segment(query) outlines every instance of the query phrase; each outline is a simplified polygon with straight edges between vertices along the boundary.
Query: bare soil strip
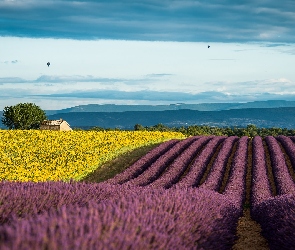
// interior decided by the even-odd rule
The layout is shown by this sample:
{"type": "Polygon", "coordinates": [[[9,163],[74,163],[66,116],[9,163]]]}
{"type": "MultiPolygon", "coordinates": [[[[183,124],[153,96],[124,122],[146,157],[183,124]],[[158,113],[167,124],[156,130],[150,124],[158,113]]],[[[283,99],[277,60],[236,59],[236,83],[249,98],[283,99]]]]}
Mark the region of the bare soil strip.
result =
{"type": "Polygon", "coordinates": [[[213,164],[221,148],[224,143],[225,139],[224,141],[220,143],[215,151],[215,152],[211,158],[209,163],[208,164],[201,180],[200,179],[200,183],[197,185],[199,186],[203,184],[207,178],[211,170],[213,164]]]}
{"type": "Polygon", "coordinates": [[[204,143],[201,148],[197,151],[195,156],[188,166],[184,172],[180,177],[178,181],[181,181],[183,177],[184,178],[185,177],[191,168],[191,166],[197,157],[199,156],[206,146],[208,142],[208,141],[204,143]]]}
{"type": "Polygon", "coordinates": [[[269,249],[268,244],[266,240],[261,234],[261,229],[260,225],[251,218],[250,213],[250,208],[245,208],[243,212],[243,216],[239,219],[238,223],[237,232],[238,239],[235,245],[234,245],[232,249],[235,250],[264,250],[269,249]]]}
{"type": "Polygon", "coordinates": [[[237,148],[238,141],[237,140],[232,148],[232,149],[231,153],[228,159],[228,160],[224,174],[223,179],[221,185],[219,189],[219,193],[223,193],[227,184],[228,180],[230,175],[232,162],[237,148]]]}
{"type": "Polygon", "coordinates": [[[270,156],[269,150],[267,145],[265,141],[266,140],[263,140],[263,144],[265,152],[267,168],[267,173],[271,188],[272,194],[274,196],[278,195],[277,194],[276,184],[275,184],[273,172],[272,167],[270,156]]]}
{"type": "Polygon", "coordinates": [[[252,157],[252,140],[249,140],[248,144],[248,148],[247,157],[248,155],[247,161],[247,165],[246,182],[246,193],[245,206],[247,209],[250,205],[251,199],[251,193],[252,175],[253,162],[252,157]]]}
{"type": "Polygon", "coordinates": [[[249,140],[248,147],[247,171],[246,178],[246,197],[244,205],[243,216],[239,218],[236,235],[239,237],[232,249],[235,250],[262,250],[269,249],[268,244],[265,238],[261,234],[261,228],[259,224],[251,218],[250,211],[251,193],[252,171],[253,164],[252,157],[252,140],[249,140]]]}

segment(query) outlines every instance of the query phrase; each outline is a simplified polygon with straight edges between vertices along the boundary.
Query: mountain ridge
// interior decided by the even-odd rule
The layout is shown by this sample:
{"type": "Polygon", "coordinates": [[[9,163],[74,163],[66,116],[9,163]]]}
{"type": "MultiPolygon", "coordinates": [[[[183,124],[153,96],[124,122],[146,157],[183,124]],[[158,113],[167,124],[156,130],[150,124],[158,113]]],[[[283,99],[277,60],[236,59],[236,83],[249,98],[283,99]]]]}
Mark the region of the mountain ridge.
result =
{"type": "Polygon", "coordinates": [[[189,104],[180,103],[165,105],[128,105],[106,104],[96,104],[80,105],[64,109],[58,110],[45,110],[47,115],[51,115],[59,113],[78,112],[115,112],[138,111],[155,111],[176,110],[189,109],[193,110],[206,111],[215,111],[235,109],[254,108],[267,108],[290,107],[295,107],[295,101],[273,100],[267,101],[259,101],[240,103],[211,103],[189,104]]]}
{"type": "Polygon", "coordinates": [[[48,116],[49,119],[64,119],[73,127],[88,128],[96,126],[104,128],[111,128],[128,129],[133,130],[135,124],[139,124],[143,126],[152,126],[161,123],[164,125],[171,127],[189,126],[196,125],[203,125],[221,127],[245,127],[250,124],[254,124],[258,127],[266,127],[264,128],[276,127],[292,129],[295,128],[295,107],[285,107],[283,108],[260,108],[238,109],[215,111],[203,111],[184,109],[180,110],[152,111],[137,111],[115,112],[77,112],[61,113],[48,116]]]}
{"type": "MultiPolygon", "coordinates": [[[[87,129],[96,126],[106,128],[116,128],[133,130],[135,124],[140,124],[144,126],[153,126],[160,123],[167,126],[173,127],[197,125],[204,125],[220,127],[245,127],[250,124],[254,124],[258,127],[278,127],[291,129],[295,128],[295,102],[291,101],[255,101],[257,102],[239,103],[229,103],[189,104],[180,103],[167,105],[118,105],[112,104],[100,105],[96,104],[82,105],[62,110],[52,110],[52,112],[45,111],[49,120],[62,119],[66,120],[73,128],[78,128],[87,129]],[[84,111],[89,109],[97,111],[92,112],[84,111]],[[98,112],[99,109],[103,109],[105,111],[98,112]],[[202,110],[195,110],[192,108],[198,108],[202,110]],[[111,109],[112,112],[106,111],[111,109]],[[149,110],[143,110],[144,108],[149,110]]],[[[0,121],[0,128],[4,129],[6,128],[0,121]]],[[[3,111],[0,111],[0,118],[2,117],[3,111]]]]}

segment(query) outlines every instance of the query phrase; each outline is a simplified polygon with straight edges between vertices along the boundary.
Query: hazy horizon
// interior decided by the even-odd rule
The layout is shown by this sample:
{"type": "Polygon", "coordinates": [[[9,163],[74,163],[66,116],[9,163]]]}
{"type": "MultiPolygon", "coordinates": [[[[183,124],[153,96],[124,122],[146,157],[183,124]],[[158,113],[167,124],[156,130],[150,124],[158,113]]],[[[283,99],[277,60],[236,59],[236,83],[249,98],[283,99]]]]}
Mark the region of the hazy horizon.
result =
{"type": "MultiPolygon", "coordinates": [[[[55,109],[57,110],[61,110],[73,108],[81,106],[94,105],[105,105],[118,106],[122,105],[122,106],[126,105],[131,106],[168,106],[187,105],[198,105],[198,104],[202,105],[218,104],[227,104],[225,103],[233,104],[237,103],[238,104],[248,104],[260,102],[290,102],[290,101],[282,100],[267,100],[263,101],[259,101],[241,102],[222,102],[224,103],[218,102],[213,103],[215,102],[206,103],[208,102],[202,103],[176,103],[158,104],[116,104],[112,103],[96,104],[92,103],[84,104],[73,106],[67,107],[60,109],[55,109]]],[[[43,109],[48,111],[51,109],[43,109]]],[[[291,101],[292,102],[295,102],[295,101],[291,101]]]]}
{"type": "Polygon", "coordinates": [[[90,0],[86,1],[22,0],[1,0],[0,5],[1,23],[0,38],[0,109],[22,102],[34,102],[44,110],[59,109],[88,104],[101,104],[156,105],[176,103],[194,104],[198,103],[243,102],[275,100],[286,100],[295,101],[295,72],[293,68],[295,64],[295,6],[292,0],[255,2],[239,3],[233,0],[221,1],[171,0],[157,1],[151,0],[122,2],[117,0],[111,2],[90,0]]]}

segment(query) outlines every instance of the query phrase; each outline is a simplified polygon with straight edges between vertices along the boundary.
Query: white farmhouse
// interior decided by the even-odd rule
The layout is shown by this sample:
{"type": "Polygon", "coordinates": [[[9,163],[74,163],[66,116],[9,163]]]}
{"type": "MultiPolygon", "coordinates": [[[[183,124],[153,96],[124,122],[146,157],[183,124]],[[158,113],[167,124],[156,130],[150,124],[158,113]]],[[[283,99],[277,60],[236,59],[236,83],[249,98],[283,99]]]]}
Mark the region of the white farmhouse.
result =
{"type": "Polygon", "coordinates": [[[58,120],[44,120],[40,125],[40,130],[48,130],[65,131],[71,131],[72,129],[68,123],[64,120],[61,118],[58,120]]]}

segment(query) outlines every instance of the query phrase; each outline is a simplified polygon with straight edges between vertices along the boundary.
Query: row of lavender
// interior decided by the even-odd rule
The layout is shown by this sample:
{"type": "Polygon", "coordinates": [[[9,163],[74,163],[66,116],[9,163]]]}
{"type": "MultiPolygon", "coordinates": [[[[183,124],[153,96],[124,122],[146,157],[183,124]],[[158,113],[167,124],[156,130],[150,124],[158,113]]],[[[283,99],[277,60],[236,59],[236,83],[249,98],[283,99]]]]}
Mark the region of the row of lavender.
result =
{"type": "MultiPolygon", "coordinates": [[[[222,191],[222,193],[227,199],[236,204],[237,209],[241,211],[243,202],[245,198],[245,186],[247,162],[247,148],[248,138],[244,137],[240,139],[233,137],[223,138],[225,137],[201,137],[191,143],[178,151],[179,156],[167,164],[160,159],[155,160],[149,169],[148,167],[145,172],[138,176],[125,180],[125,185],[148,186],[169,188],[173,186],[178,187],[194,187],[205,188],[214,191],[222,191]],[[201,181],[207,166],[219,144],[223,144],[222,145],[212,165],[210,172],[202,184],[201,181]],[[226,167],[229,163],[229,156],[234,150],[235,152],[228,181],[224,175],[226,167]],[[221,182],[226,181],[226,186],[224,190],[220,190],[221,182]],[[236,151],[232,148],[237,144],[236,151]]],[[[286,157],[289,159],[293,167],[295,167],[295,137],[289,137],[281,136],[275,137],[269,136],[264,139],[264,144],[262,138],[257,136],[252,141],[253,149],[251,199],[251,211],[252,217],[260,223],[262,227],[264,236],[268,239],[271,249],[281,249],[282,246],[290,250],[295,244],[295,216],[294,203],[295,186],[294,181],[290,174],[286,161],[286,157]],[[274,193],[271,189],[270,178],[273,174],[276,189],[274,193]],[[267,166],[267,155],[270,155],[270,162],[271,166],[267,166]]],[[[126,174],[124,172],[109,182],[116,183],[116,178],[120,178],[126,174]]],[[[138,167],[137,163],[131,167],[138,167]]],[[[165,155],[160,156],[165,159],[165,155]]]]}
{"type": "MultiPolygon", "coordinates": [[[[0,183],[0,249],[82,249],[134,249],[142,248],[159,249],[230,249],[234,242],[237,223],[242,211],[245,194],[249,138],[206,136],[199,136],[180,141],[174,140],[162,144],[150,152],[131,166],[127,170],[104,183],[98,184],[72,183],[12,183],[6,182],[0,183]],[[207,167],[211,166],[210,172],[207,167]]],[[[278,196],[273,197],[269,181],[265,151],[262,138],[256,136],[253,140],[252,206],[251,211],[252,215],[262,226],[263,232],[273,249],[282,244],[290,248],[294,235],[287,234],[286,230],[293,230],[294,217],[290,209],[293,205],[294,182],[290,176],[279,142],[289,156],[291,163],[295,167],[295,147],[291,137],[266,137],[265,141],[270,153],[278,196]],[[282,243],[276,237],[282,237],[282,243]]]]}
{"type": "Polygon", "coordinates": [[[17,183],[1,182],[0,187],[0,213],[1,217],[0,234],[0,249],[137,249],[230,249],[235,240],[236,224],[241,212],[230,201],[226,196],[205,189],[185,188],[174,187],[170,189],[147,187],[136,187],[103,183],[97,184],[53,182],[41,183],[17,183]]]}
{"type": "Polygon", "coordinates": [[[290,172],[294,170],[288,168],[284,154],[289,158],[293,168],[295,167],[295,147],[291,137],[280,136],[276,137],[269,136],[265,138],[265,145],[264,147],[262,137],[255,136],[253,140],[253,164],[251,202],[251,216],[262,226],[262,233],[269,243],[270,249],[295,249],[295,201],[294,197],[295,191],[295,184],[290,172]],[[272,191],[270,181],[267,164],[267,154],[269,154],[271,162],[271,167],[276,188],[275,192],[272,191]]]}
{"type": "Polygon", "coordinates": [[[149,186],[157,188],[166,188],[177,187],[181,188],[196,187],[203,188],[214,191],[219,191],[224,178],[224,174],[229,163],[228,160],[231,153],[234,153],[234,157],[230,167],[231,167],[230,175],[223,193],[229,197],[235,197],[234,200],[240,209],[245,195],[245,178],[247,166],[247,151],[249,138],[245,137],[239,138],[235,136],[228,137],[220,136],[203,136],[199,137],[192,137],[174,144],[161,145],[165,149],[165,153],[159,154],[159,150],[164,151],[161,147],[155,149],[121,173],[105,182],[111,184],[122,184],[125,186],[149,186]],[[208,165],[213,159],[212,167],[204,181],[201,183],[208,165]],[[233,149],[235,144],[237,147],[236,151],[233,149]],[[155,155],[161,155],[156,158],[155,155]]]}

